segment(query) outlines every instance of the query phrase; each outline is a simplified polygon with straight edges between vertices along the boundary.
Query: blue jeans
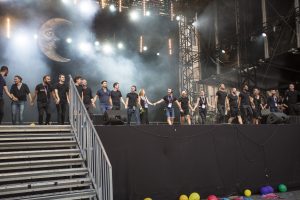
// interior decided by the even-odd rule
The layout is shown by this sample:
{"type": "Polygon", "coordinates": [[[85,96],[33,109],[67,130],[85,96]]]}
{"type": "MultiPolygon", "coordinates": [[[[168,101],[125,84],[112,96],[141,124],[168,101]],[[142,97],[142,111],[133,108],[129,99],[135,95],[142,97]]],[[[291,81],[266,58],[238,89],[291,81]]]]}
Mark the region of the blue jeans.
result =
{"type": "Polygon", "coordinates": [[[136,116],[135,117],[136,123],[136,125],[140,125],[140,116],[139,109],[135,108],[136,109],[130,108],[128,108],[127,111],[127,124],[130,125],[132,115],[136,116]]]}
{"type": "Polygon", "coordinates": [[[104,103],[100,103],[100,110],[101,114],[104,114],[106,111],[111,109],[111,106],[107,104],[104,103]]]}
{"type": "Polygon", "coordinates": [[[19,115],[19,124],[23,124],[23,114],[25,103],[25,101],[14,101],[11,103],[12,113],[12,124],[15,125],[17,120],[17,116],[19,115]]]}

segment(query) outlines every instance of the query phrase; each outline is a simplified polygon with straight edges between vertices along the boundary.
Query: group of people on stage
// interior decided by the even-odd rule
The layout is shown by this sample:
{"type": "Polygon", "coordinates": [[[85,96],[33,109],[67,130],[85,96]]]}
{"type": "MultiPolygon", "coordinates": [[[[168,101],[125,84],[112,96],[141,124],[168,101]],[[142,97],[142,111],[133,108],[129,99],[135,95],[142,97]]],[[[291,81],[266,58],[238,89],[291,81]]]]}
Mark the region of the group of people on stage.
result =
{"type": "MultiPolygon", "coordinates": [[[[238,123],[255,124],[259,124],[263,109],[269,108],[270,112],[287,111],[291,115],[300,115],[299,102],[299,92],[295,90],[294,85],[291,83],[283,98],[280,98],[275,90],[271,90],[266,102],[262,97],[259,90],[256,87],[251,95],[247,85],[243,86],[242,91],[238,94],[237,89],[233,87],[228,95],[224,84],[221,84],[215,98],[214,105],[208,101],[208,97],[206,96],[204,91],[201,91],[193,107],[191,104],[186,91],[182,91],[180,97],[176,98],[173,94],[173,90],[169,88],[166,95],[161,99],[152,103],[146,95],[145,89],[140,89],[138,93],[135,85],[131,85],[130,92],[126,94],[125,102],[122,96],[119,82],[114,82],[112,91],[108,89],[108,84],[106,80],[101,81],[101,87],[94,97],[91,89],[88,85],[87,80],[79,76],[75,76],[74,82],[81,100],[91,115],[91,107],[96,107],[97,98],[99,101],[99,107],[102,114],[109,110],[121,110],[121,102],[127,111],[127,123],[130,124],[133,116],[137,125],[141,124],[149,124],[148,109],[150,105],[155,106],[163,102],[168,125],[174,124],[175,114],[175,105],[180,109],[180,120],[181,124],[187,123],[191,125],[191,116],[190,111],[198,110],[201,118],[201,123],[205,124],[209,107],[216,108],[219,123],[226,123],[226,112],[229,117],[228,123],[231,123],[236,118],[238,123]]],[[[51,79],[50,75],[45,75],[41,83],[36,85],[34,94],[32,97],[28,86],[22,82],[22,77],[18,75],[14,75],[14,82],[9,91],[4,78],[8,75],[9,70],[7,66],[2,66],[0,72],[0,124],[1,124],[4,112],[4,105],[3,94],[6,93],[11,100],[12,124],[23,123],[23,113],[25,104],[28,98],[31,105],[33,106],[36,98],[38,111],[38,124],[44,124],[44,115],[46,115],[45,124],[49,124],[51,119],[50,104],[51,96],[56,105],[57,115],[57,120],[59,124],[64,124],[66,119],[66,113],[69,102],[69,86],[65,82],[65,75],[60,73],[57,84],[51,84],[51,79]]]]}
{"type": "Polygon", "coordinates": [[[279,95],[278,91],[274,90],[274,89],[267,92],[267,97],[265,98],[260,94],[260,90],[258,88],[254,88],[252,94],[249,91],[248,85],[244,85],[241,92],[237,95],[237,88],[232,88],[229,94],[226,92],[225,85],[221,84],[216,94],[216,103],[218,119],[218,123],[226,123],[226,110],[229,117],[228,123],[232,123],[232,121],[236,118],[239,124],[259,124],[263,114],[262,112],[267,109],[271,112],[283,112],[290,115],[300,115],[300,106],[299,104],[300,94],[295,88],[294,84],[290,84],[283,97],[279,95]]]}

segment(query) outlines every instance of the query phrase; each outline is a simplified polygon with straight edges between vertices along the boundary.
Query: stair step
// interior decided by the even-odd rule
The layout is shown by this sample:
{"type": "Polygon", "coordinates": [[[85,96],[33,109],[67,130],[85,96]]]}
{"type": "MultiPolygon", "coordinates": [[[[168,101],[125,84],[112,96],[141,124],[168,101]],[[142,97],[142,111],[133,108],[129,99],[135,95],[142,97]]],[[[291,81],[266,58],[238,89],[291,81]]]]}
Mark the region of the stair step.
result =
{"type": "Polygon", "coordinates": [[[64,189],[90,186],[92,181],[88,178],[74,178],[72,179],[67,179],[51,181],[45,181],[29,183],[17,184],[11,184],[0,186],[0,196],[16,194],[26,193],[51,190],[64,189]]]}
{"type": "Polygon", "coordinates": [[[77,165],[81,165],[83,162],[82,158],[75,158],[71,159],[60,159],[42,160],[28,161],[10,162],[4,162],[0,163],[0,170],[5,170],[24,169],[29,169],[40,168],[51,167],[68,166],[77,165]]]}
{"type": "Polygon", "coordinates": [[[49,141],[31,142],[12,142],[0,143],[0,150],[15,149],[28,149],[45,148],[64,147],[74,147],[78,144],[77,143],[74,139],[74,141],[49,141]]]}
{"type": "Polygon", "coordinates": [[[38,132],[35,132],[31,133],[0,133],[0,138],[23,137],[51,137],[68,136],[74,136],[74,134],[69,132],[64,132],[46,133],[48,132],[42,133],[38,132]]]}
{"type": "Polygon", "coordinates": [[[66,132],[66,131],[70,132],[71,130],[71,126],[69,125],[37,125],[33,126],[29,125],[24,125],[18,126],[12,125],[10,126],[6,125],[4,126],[0,126],[0,132],[4,133],[7,132],[66,132]]]}
{"type": "Polygon", "coordinates": [[[44,140],[48,141],[57,140],[71,140],[75,138],[72,136],[57,136],[55,137],[18,137],[10,138],[12,137],[4,138],[0,138],[0,144],[1,142],[14,141],[31,141],[40,140],[38,141],[44,140]]]}
{"type": "Polygon", "coordinates": [[[19,197],[9,198],[5,198],[1,200],[68,200],[73,199],[71,200],[82,199],[87,199],[91,198],[96,197],[96,193],[95,190],[91,189],[87,189],[83,190],[76,191],[60,192],[48,194],[38,195],[31,195],[19,197]]]}
{"type": "Polygon", "coordinates": [[[60,150],[47,150],[29,151],[18,151],[4,152],[0,152],[0,160],[18,159],[29,158],[33,158],[52,157],[71,156],[81,155],[80,154],[80,150],[78,149],[64,149],[60,150]]]}
{"type": "Polygon", "coordinates": [[[5,173],[1,173],[0,176],[0,182],[16,181],[27,180],[39,179],[46,178],[52,178],[72,176],[83,176],[88,174],[88,170],[85,168],[70,168],[68,169],[63,169],[49,170],[31,171],[21,172],[5,173]]]}

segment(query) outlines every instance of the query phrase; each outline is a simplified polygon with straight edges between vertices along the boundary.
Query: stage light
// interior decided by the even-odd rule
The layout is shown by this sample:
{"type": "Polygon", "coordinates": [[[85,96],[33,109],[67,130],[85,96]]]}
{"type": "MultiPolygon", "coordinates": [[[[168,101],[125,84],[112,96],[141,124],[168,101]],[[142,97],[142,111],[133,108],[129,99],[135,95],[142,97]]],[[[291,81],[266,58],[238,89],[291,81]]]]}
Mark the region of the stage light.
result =
{"type": "Polygon", "coordinates": [[[33,37],[36,41],[38,39],[38,35],[36,34],[34,34],[33,37]]]}
{"type": "Polygon", "coordinates": [[[29,46],[31,42],[29,38],[26,34],[22,33],[20,33],[13,36],[13,37],[15,45],[19,47],[25,47],[29,46]]]}
{"type": "Polygon", "coordinates": [[[119,49],[123,49],[124,47],[123,43],[119,42],[117,46],[118,46],[119,49]]]}
{"type": "Polygon", "coordinates": [[[222,54],[225,54],[227,52],[223,49],[221,50],[222,54]]]}
{"type": "Polygon", "coordinates": [[[69,4],[70,2],[70,0],[61,0],[61,2],[63,2],[65,4],[69,4]]]}
{"type": "Polygon", "coordinates": [[[87,17],[93,16],[96,12],[98,8],[98,5],[93,1],[89,1],[85,0],[87,1],[80,1],[78,5],[79,10],[82,16],[87,17]]]}
{"type": "Polygon", "coordinates": [[[264,37],[267,37],[267,34],[266,33],[262,33],[263,38],[264,37]]]}
{"type": "Polygon", "coordinates": [[[95,43],[95,46],[99,46],[100,45],[99,41],[95,41],[94,45],[95,43]]]}
{"type": "Polygon", "coordinates": [[[147,45],[146,47],[145,45],[143,48],[143,51],[147,51],[148,49],[147,45]]]}
{"type": "Polygon", "coordinates": [[[180,16],[176,16],[176,20],[179,21],[181,19],[180,16]]]}
{"type": "Polygon", "coordinates": [[[66,42],[70,44],[71,42],[72,44],[72,39],[70,38],[68,38],[67,37],[66,42]]]}
{"type": "Polygon", "coordinates": [[[113,53],[113,49],[111,45],[109,44],[104,44],[102,49],[105,54],[109,54],[113,53]]]}
{"type": "Polygon", "coordinates": [[[6,21],[6,30],[7,28],[6,33],[6,37],[9,38],[10,38],[10,28],[11,30],[10,23],[10,18],[7,18],[6,21]]]}
{"type": "Polygon", "coordinates": [[[152,15],[151,14],[151,12],[150,11],[146,11],[145,15],[148,16],[152,15]]]}
{"type": "Polygon", "coordinates": [[[109,7],[109,9],[111,12],[115,12],[116,10],[115,4],[114,6],[112,3],[109,7]]]}
{"type": "Polygon", "coordinates": [[[159,56],[160,56],[160,53],[158,51],[156,55],[159,56]]]}
{"type": "Polygon", "coordinates": [[[131,20],[133,21],[137,21],[139,18],[140,17],[138,12],[136,11],[131,11],[129,14],[131,20]]]}
{"type": "Polygon", "coordinates": [[[92,47],[90,43],[86,42],[81,42],[79,45],[79,50],[84,53],[88,53],[92,51],[92,47]]]}

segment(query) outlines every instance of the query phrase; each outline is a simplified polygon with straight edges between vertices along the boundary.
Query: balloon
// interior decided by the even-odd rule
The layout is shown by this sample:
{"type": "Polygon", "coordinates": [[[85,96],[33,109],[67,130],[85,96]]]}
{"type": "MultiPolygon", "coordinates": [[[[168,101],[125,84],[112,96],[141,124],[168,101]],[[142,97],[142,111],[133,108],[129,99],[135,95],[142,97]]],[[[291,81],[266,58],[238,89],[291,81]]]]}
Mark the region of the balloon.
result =
{"type": "Polygon", "coordinates": [[[198,193],[194,192],[190,194],[189,199],[190,200],[200,200],[200,195],[198,193]]]}
{"type": "Polygon", "coordinates": [[[270,193],[269,192],[267,187],[265,186],[264,186],[260,188],[260,193],[263,195],[270,193]]]}
{"type": "Polygon", "coordinates": [[[266,186],[268,191],[268,194],[273,193],[274,193],[274,190],[272,186],[266,186]]]}
{"type": "Polygon", "coordinates": [[[148,197],[143,200],[152,200],[152,199],[148,197]]]}
{"type": "Polygon", "coordinates": [[[209,195],[207,199],[208,200],[218,200],[218,198],[214,195],[209,195]]]}
{"type": "Polygon", "coordinates": [[[247,197],[250,197],[252,193],[251,190],[247,189],[244,191],[244,195],[247,197]]]}
{"type": "Polygon", "coordinates": [[[179,198],[179,200],[189,200],[188,196],[186,195],[181,195],[179,198]]]}
{"type": "Polygon", "coordinates": [[[287,186],[283,184],[279,184],[278,187],[279,192],[287,192],[287,186]]]}

